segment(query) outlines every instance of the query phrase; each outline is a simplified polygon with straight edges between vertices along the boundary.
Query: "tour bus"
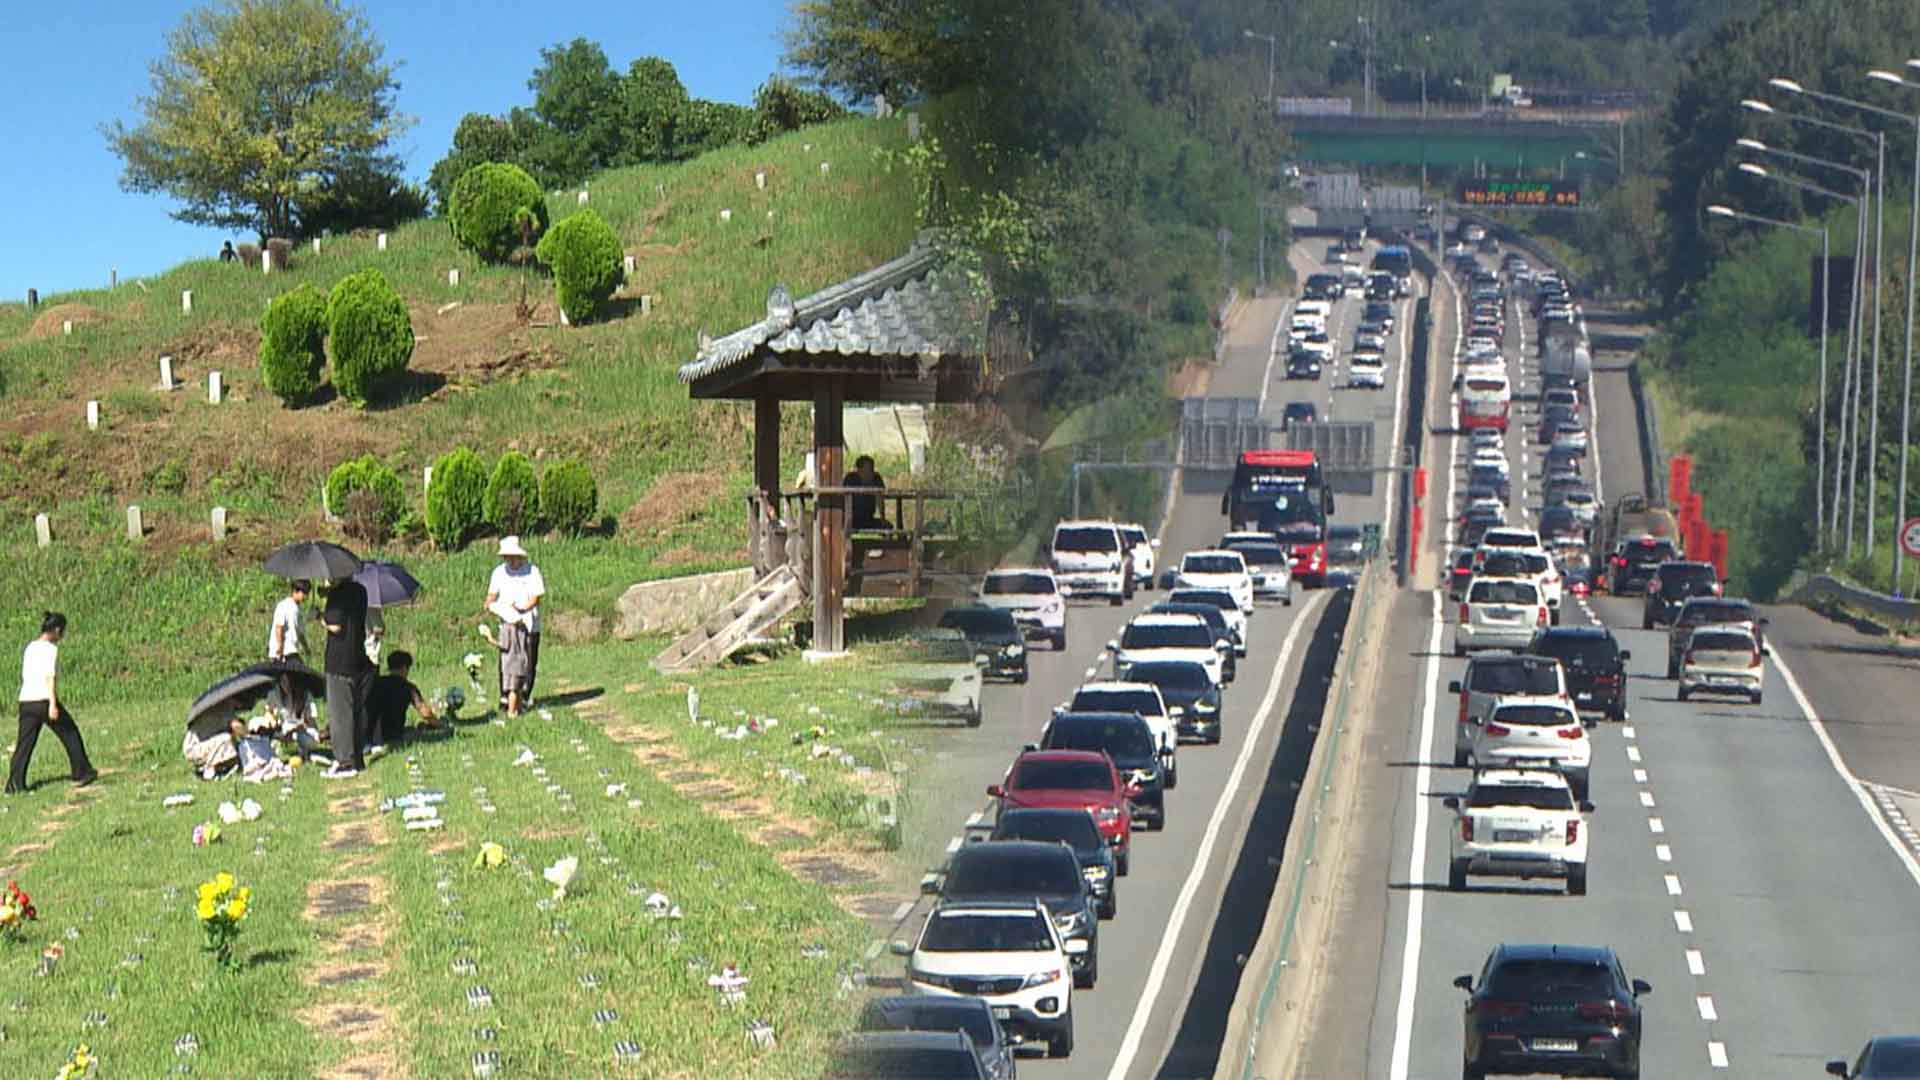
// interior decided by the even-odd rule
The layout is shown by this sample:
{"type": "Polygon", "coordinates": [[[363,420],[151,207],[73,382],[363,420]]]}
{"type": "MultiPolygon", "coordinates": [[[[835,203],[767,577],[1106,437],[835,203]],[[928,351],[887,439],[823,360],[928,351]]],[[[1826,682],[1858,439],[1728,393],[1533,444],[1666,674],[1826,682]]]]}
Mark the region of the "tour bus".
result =
{"type": "Polygon", "coordinates": [[[1334,510],[1334,500],[1315,452],[1308,450],[1254,450],[1241,453],[1231,484],[1222,501],[1222,512],[1229,516],[1231,531],[1254,530],[1276,534],[1288,548],[1293,561],[1294,577],[1307,587],[1317,584],[1324,578],[1326,565],[1325,542],[1326,519],[1334,510]]]}
{"type": "Polygon", "coordinates": [[[1504,433],[1508,428],[1511,399],[1511,388],[1508,376],[1496,366],[1470,367],[1462,377],[1458,394],[1457,429],[1464,431],[1480,428],[1491,428],[1504,433]]]}

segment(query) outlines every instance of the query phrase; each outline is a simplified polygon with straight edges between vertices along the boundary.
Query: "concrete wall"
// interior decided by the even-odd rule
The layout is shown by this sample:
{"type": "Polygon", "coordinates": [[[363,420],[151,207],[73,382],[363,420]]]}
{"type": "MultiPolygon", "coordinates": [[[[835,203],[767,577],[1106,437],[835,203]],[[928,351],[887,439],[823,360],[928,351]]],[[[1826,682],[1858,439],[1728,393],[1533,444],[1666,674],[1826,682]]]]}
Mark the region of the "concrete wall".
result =
{"type": "Polygon", "coordinates": [[[643,634],[680,633],[690,630],[746,590],[755,581],[751,567],[640,583],[629,587],[617,602],[617,620],[613,631],[616,638],[626,641],[643,634]]]}

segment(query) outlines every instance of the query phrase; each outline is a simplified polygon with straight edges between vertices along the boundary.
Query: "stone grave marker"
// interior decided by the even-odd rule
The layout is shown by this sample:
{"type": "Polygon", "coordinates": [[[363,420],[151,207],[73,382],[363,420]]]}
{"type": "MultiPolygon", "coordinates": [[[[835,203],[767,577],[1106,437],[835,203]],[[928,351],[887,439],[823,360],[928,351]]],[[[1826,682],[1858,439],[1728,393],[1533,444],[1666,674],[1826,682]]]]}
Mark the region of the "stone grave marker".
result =
{"type": "Polygon", "coordinates": [[[118,280],[117,267],[110,268],[110,288],[117,288],[118,280]]]}
{"type": "Polygon", "coordinates": [[[165,391],[173,391],[176,387],[173,370],[172,359],[171,355],[162,355],[159,359],[159,378],[158,389],[165,391]]]}
{"type": "Polygon", "coordinates": [[[822,161],[819,166],[820,176],[825,177],[829,175],[831,168],[831,163],[827,161],[822,161]]]}
{"type": "Polygon", "coordinates": [[[653,298],[651,294],[643,294],[641,297],[641,314],[644,316],[650,314],[652,305],[653,298]]]}
{"type": "Polygon", "coordinates": [[[474,1053],[472,1060],[472,1074],[477,1078],[489,1078],[495,1076],[500,1066],[500,1056],[499,1051],[490,1049],[474,1053]]]}
{"type": "Polygon", "coordinates": [[[71,320],[63,320],[62,326],[63,328],[63,335],[70,336],[73,330],[73,324],[71,320]]]}
{"type": "Polygon", "coordinates": [[[128,539],[137,541],[142,539],[144,535],[142,516],[140,507],[136,504],[128,506],[126,518],[128,539]]]}
{"type": "Polygon", "coordinates": [[[222,380],[220,371],[215,370],[208,373],[208,399],[210,404],[220,404],[222,399],[222,380]]]}
{"type": "Polygon", "coordinates": [[[191,314],[193,309],[192,304],[192,290],[183,290],[181,296],[181,304],[183,314],[191,314]]]}
{"type": "Polygon", "coordinates": [[[592,1018],[595,1026],[604,1027],[617,1021],[619,1015],[617,1011],[612,1009],[601,1009],[594,1012],[592,1018]]]}
{"type": "Polygon", "coordinates": [[[766,186],[766,172],[763,170],[756,170],[755,175],[756,189],[765,191],[766,186]]]}
{"type": "Polygon", "coordinates": [[[312,252],[317,255],[321,250],[321,238],[315,237],[311,240],[312,246],[312,252]]]}
{"type": "Polygon", "coordinates": [[[86,404],[86,423],[89,431],[98,431],[100,416],[100,403],[96,400],[89,400],[86,404]]]}
{"type": "Polygon", "coordinates": [[[388,233],[382,232],[377,235],[376,244],[377,250],[383,252],[387,250],[388,244],[388,233]]]}
{"type": "Polygon", "coordinates": [[[273,252],[271,248],[263,248],[261,252],[263,274],[271,274],[273,267],[273,252]]]}
{"type": "Polygon", "coordinates": [[[625,277],[629,279],[633,276],[636,266],[636,261],[635,256],[629,254],[624,256],[623,263],[623,272],[625,277]]]}
{"type": "Polygon", "coordinates": [[[493,998],[489,988],[482,985],[470,986],[466,992],[467,1005],[471,1009],[478,1009],[488,1007],[493,1004],[493,998]]]}
{"type": "Polygon", "coordinates": [[[642,1050],[637,1043],[627,1040],[620,1040],[613,1043],[613,1053],[616,1066],[632,1066],[638,1064],[642,1056],[642,1050]]]}
{"type": "Polygon", "coordinates": [[[29,288],[27,292],[26,306],[31,310],[37,308],[39,300],[37,289],[29,288]]]}
{"type": "Polygon", "coordinates": [[[227,509],[223,507],[213,507],[211,514],[211,531],[216,542],[221,542],[226,539],[227,531],[227,509]]]}
{"type": "Polygon", "coordinates": [[[458,287],[460,283],[460,272],[458,268],[449,268],[447,275],[448,286],[458,287]]]}
{"type": "Polygon", "coordinates": [[[589,199],[589,193],[585,190],[581,190],[577,195],[577,205],[582,206],[588,205],[589,199]]]}
{"type": "Polygon", "coordinates": [[[730,222],[732,215],[731,209],[722,209],[720,212],[720,220],[723,222],[730,222]]]}
{"type": "Polygon", "coordinates": [[[908,113],[906,117],[908,138],[910,142],[918,142],[920,135],[920,120],[917,113],[908,113]]]}

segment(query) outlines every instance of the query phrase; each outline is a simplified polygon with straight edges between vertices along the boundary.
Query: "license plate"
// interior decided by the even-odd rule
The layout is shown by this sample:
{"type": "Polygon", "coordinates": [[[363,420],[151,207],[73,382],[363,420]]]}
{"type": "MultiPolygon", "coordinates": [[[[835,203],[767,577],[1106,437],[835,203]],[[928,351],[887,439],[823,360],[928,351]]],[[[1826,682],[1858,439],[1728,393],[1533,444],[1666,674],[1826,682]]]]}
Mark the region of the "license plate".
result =
{"type": "Polygon", "coordinates": [[[1495,842],[1528,842],[1534,839],[1534,833],[1522,830],[1495,830],[1495,842]]]}
{"type": "Polygon", "coordinates": [[[1542,1039],[1536,1038],[1531,1041],[1531,1049],[1536,1052],[1576,1052],[1580,1049],[1578,1040],[1572,1039],[1542,1039]]]}
{"type": "Polygon", "coordinates": [[[1012,1011],[1010,1007],[1002,1006],[997,1006],[992,1008],[993,1015],[999,1019],[1009,1019],[1012,1015],[1012,1011]]]}
{"type": "Polygon", "coordinates": [[[1592,700],[1593,696],[1592,692],[1583,691],[1578,693],[1576,696],[1577,700],[1586,701],[1592,700]]]}

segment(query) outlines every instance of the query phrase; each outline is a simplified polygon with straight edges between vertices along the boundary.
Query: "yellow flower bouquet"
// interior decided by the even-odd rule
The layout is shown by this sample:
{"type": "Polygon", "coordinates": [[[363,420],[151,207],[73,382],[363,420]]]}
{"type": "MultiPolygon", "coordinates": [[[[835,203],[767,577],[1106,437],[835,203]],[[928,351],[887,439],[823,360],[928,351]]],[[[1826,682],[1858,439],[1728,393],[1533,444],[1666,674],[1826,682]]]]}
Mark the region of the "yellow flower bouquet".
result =
{"type": "Polygon", "coordinates": [[[55,1080],[84,1080],[95,1075],[98,1060],[92,1053],[88,1045],[83,1043],[75,1049],[67,1062],[63,1064],[55,1080]]]}
{"type": "Polygon", "coordinates": [[[212,953],[220,966],[230,970],[239,967],[233,954],[240,924],[248,915],[251,893],[250,887],[239,886],[231,873],[223,871],[210,880],[199,885],[196,912],[206,936],[205,951],[212,953]]]}

